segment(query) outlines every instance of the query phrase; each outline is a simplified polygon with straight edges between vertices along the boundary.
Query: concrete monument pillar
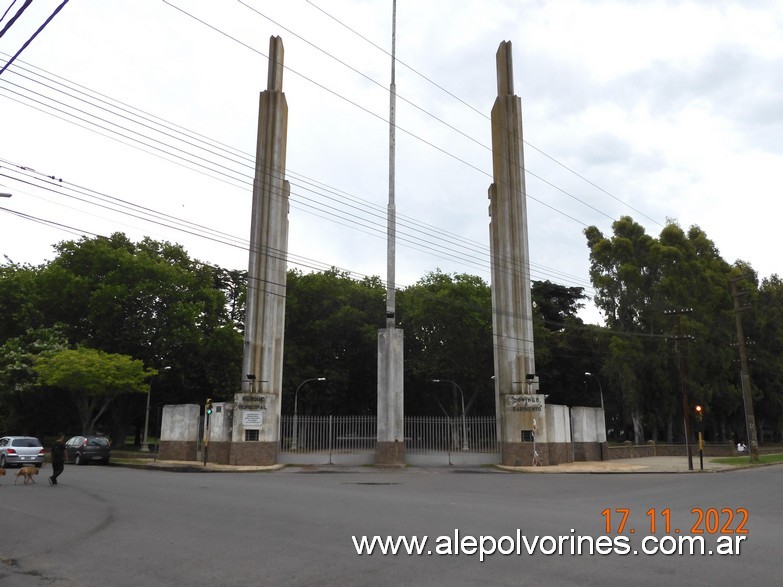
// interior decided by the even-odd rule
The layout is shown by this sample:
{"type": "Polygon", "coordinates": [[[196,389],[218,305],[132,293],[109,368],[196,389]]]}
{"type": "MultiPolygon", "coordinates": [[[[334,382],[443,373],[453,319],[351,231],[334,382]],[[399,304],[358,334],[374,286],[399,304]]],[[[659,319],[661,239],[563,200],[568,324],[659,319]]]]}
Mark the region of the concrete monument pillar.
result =
{"type": "Polygon", "coordinates": [[[544,395],[538,393],[538,380],[535,369],[524,166],[521,101],[514,93],[511,41],[501,43],[496,55],[498,96],[491,111],[493,155],[493,183],[489,189],[490,235],[496,406],[499,440],[501,444],[502,462],[508,465],[530,465],[537,453],[543,465],[547,462],[547,443],[544,395]]]}
{"type": "Polygon", "coordinates": [[[279,438],[281,406],[288,235],[288,220],[290,185],[285,176],[287,121],[287,103],[282,89],[284,49],[281,37],[271,37],[270,42],[267,89],[260,94],[255,175],[253,191],[242,381],[242,392],[235,397],[231,457],[232,464],[251,464],[266,465],[275,463],[279,438]]]}

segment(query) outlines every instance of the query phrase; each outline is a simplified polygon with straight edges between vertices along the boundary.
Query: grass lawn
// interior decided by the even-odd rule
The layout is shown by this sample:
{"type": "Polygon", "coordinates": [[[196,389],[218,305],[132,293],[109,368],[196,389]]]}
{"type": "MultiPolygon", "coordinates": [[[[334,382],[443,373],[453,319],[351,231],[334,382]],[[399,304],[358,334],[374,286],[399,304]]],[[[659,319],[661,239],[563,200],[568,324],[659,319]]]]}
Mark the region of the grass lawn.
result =
{"type": "MultiPolygon", "coordinates": [[[[737,456],[735,457],[727,457],[715,458],[709,459],[713,462],[722,464],[739,465],[751,465],[749,456],[737,456]]],[[[783,462],[783,454],[773,454],[769,455],[760,455],[760,464],[766,464],[783,462]]]]}

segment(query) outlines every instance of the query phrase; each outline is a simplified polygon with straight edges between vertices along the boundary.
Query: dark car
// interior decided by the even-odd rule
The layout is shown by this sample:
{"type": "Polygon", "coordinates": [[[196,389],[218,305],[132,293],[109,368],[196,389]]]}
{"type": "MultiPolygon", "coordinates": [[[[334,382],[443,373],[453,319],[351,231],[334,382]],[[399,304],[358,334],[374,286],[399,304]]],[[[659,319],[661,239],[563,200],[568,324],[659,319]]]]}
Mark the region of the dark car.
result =
{"type": "Polygon", "coordinates": [[[17,466],[19,467],[33,465],[40,468],[45,462],[45,451],[39,438],[24,436],[7,436],[0,438],[0,468],[5,468],[11,466],[17,466]]]}
{"type": "Polygon", "coordinates": [[[91,463],[96,463],[109,464],[111,453],[111,443],[108,437],[100,435],[87,435],[85,436],[75,436],[69,439],[66,443],[66,462],[72,462],[77,465],[85,465],[91,463]]]}

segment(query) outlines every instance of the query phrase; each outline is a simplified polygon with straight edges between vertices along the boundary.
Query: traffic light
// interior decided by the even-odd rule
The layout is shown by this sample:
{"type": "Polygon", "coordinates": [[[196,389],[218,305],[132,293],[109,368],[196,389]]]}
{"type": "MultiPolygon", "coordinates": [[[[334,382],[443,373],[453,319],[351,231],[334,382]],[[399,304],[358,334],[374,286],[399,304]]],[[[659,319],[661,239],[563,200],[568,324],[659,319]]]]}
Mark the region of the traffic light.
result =
{"type": "Polygon", "coordinates": [[[207,415],[211,415],[213,410],[212,401],[211,397],[206,400],[206,405],[205,410],[207,415]]]}
{"type": "Polygon", "coordinates": [[[702,406],[697,404],[695,407],[695,413],[697,422],[702,422],[703,418],[703,408],[702,406]]]}

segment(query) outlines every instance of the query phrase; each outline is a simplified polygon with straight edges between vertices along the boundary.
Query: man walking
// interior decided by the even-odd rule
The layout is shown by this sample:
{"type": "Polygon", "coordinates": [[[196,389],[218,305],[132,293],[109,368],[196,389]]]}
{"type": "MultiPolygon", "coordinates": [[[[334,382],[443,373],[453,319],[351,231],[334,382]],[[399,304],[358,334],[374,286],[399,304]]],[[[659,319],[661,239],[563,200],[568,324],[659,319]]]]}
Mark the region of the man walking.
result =
{"type": "Polygon", "coordinates": [[[52,476],[49,477],[49,481],[51,485],[57,485],[57,477],[64,471],[65,451],[64,434],[60,433],[51,450],[51,461],[53,472],[52,476]]]}

